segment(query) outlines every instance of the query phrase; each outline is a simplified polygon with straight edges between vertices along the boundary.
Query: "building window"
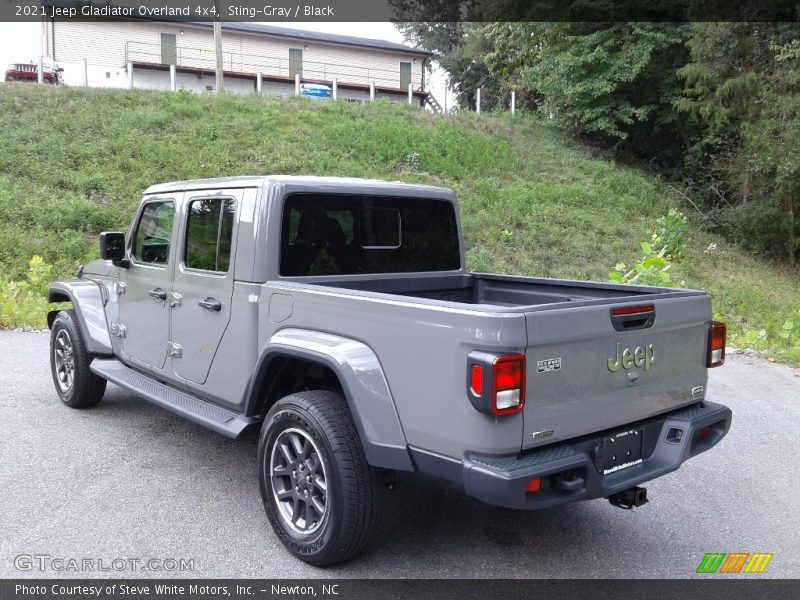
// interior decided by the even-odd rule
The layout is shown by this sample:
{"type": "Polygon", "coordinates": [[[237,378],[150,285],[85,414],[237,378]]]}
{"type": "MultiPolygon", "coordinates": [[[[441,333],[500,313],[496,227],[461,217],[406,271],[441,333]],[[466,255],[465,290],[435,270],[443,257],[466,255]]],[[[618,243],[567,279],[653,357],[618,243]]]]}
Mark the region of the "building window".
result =
{"type": "Polygon", "coordinates": [[[289,48],[289,77],[293,78],[298,74],[302,79],[303,73],[302,74],[303,59],[303,50],[299,49],[289,48]]]}
{"type": "Polygon", "coordinates": [[[161,33],[161,63],[165,65],[177,65],[177,43],[175,34],[161,33]]]}
{"type": "Polygon", "coordinates": [[[400,62],[400,89],[407,90],[409,85],[411,82],[411,62],[400,62]]]}

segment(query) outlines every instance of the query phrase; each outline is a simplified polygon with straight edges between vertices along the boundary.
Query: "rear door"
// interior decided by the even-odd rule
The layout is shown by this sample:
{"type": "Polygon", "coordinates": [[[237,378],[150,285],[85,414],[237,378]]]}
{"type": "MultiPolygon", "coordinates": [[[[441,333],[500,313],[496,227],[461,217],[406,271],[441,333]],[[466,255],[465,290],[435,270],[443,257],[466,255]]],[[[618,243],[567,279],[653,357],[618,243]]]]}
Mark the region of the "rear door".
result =
{"type": "Polygon", "coordinates": [[[171,317],[172,365],[175,375],[196,384],[205,383],[217,349],[230,319],[234,276],[233,270],[236,229],[236,212],[242,198],[242,190],[216,190],[212,193],[186,192],[185,210],[171,297],[171,317]]]}
{"type": "Polygon", "coordinates": [[[647,297],[610,304],[606,303],[562,309],[538,310],[525,313],[528,337],[523,449],[620,426],[657,415],[703,399],[707,376],[705,361],[708,325],[711,317],[710,302],[705,294],[670,298],[647,297]],[[652,304],[654,311],[652,324],[647,325],[646,313],[630,312],[618,319],[616,329],[610,312],[616,308],[629,309],[652,304]]]}

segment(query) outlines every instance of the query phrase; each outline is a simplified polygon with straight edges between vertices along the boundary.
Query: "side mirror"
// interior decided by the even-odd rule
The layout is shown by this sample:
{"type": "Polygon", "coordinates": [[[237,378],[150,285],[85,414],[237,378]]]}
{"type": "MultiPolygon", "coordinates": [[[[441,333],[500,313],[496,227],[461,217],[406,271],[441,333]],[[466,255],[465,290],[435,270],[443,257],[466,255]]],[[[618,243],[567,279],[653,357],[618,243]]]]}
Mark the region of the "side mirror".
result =
{"type": "Polygon", "coordinates": [[[101,259],[106,260],[111,260],[115,266],[126,268],[129,264],[125,257],[125,234],[120,232],[104,232],[100,234],[99,242],[101,259]]]}
{"type": "Polygon", "coordinates": [[[54,70],[57,72],[64,72],[64,68],[59,67],[54,70]]]}

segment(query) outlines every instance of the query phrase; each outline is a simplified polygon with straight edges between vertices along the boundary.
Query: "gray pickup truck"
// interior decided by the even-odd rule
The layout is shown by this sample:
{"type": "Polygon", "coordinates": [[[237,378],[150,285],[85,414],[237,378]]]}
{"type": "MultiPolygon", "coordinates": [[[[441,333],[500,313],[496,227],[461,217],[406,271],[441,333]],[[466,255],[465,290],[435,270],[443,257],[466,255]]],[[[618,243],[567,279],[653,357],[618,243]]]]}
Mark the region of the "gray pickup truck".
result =
{"type": "Polygon", "coordinates": [[[716,445],[730,429],[731,410],[706,400],[707,369],[724,363],[725,325],[712,321],[709,295],[699,291],[471,273],[466,270],[457,204],[453,192],[442,188],[356,179],[274,176],[185,181],[152,186],[145,193],[127,234],[111,232],[100,235],[101,258],[82,267],[75,280],[52,283],[50,302],[71,302],[72,310],[50,311],[52,376],[61,401],[72,409],[98,404],[109,381],[143,398],[231,438],[259,429],[258,480],[268,520],[291,553],[312,565],[330,565],[352,557],[365,546],[378,515],[381,494],[401,471],[429,473],[457,483],[471,496],[502,507],[537,509],[602,497],[625,509],[647,502],[641,483],[677,469],[682,462],[716,445]]]}

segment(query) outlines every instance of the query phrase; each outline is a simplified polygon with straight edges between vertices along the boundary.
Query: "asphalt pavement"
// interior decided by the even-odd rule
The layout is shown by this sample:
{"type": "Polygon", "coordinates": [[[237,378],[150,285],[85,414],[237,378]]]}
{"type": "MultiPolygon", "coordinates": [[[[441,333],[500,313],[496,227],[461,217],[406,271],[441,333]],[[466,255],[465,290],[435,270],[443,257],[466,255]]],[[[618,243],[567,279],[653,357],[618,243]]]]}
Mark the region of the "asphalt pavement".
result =
{"type": "Polygon", "coordinates": [[[515,511],[493,507],[467,497],[456,485],[423,476],[402,475],[398,489],[387,493],[382,518],[374,539],[362,556],[342,566],[324,570],[308,566],[287,553],[271,531],[263,511],[255,474],[256,439],[229,440],[173,415],[110,385],[100,406],[79,412],[60,405],[49,373],[48,334],[0,330],[0,577],[196,577],[219,578],[349,577],[678,578],[692,577],[705,552],[767,552],[775,555],[762,577],[800,577],[800,370],[741,355],[730,357],[723,368],[711,370],[708,399],[731,406],[734,416],[731,432],[716,448],[685,463],[680,470],[647,484],[649,505],[626,512],[601,499],[538,512],[515,511]]]}

